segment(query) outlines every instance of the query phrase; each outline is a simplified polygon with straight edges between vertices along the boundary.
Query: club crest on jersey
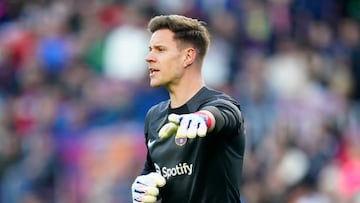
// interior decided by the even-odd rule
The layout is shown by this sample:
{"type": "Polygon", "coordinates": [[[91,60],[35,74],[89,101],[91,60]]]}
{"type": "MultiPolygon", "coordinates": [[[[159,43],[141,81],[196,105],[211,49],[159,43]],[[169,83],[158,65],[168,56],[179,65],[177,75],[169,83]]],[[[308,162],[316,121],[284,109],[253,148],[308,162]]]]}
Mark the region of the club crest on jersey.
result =
{"type": "Polygon", "coordinates": [[[175,135],[175,142],[178,146],[182,146],[186,144],[187,140],[187,138],[185,137],[176,137],[175,135]]]}

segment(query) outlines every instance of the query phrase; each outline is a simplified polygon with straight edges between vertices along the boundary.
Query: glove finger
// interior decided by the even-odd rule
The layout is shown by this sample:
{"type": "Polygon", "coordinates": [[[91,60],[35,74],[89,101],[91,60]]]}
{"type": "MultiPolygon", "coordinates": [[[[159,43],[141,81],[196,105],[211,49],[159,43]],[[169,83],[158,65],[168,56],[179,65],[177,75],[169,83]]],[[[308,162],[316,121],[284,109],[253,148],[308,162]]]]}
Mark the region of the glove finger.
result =
{"type": "Polygon", "coordinates": [[[175,124],[171,122],[170,122],[166,124],[160,129],[158,136],[159,135],[160,138],[166,138],[170,137],[173,133],[175,133],[178,128],[179,127],[175,124]]]}
{"type": "Polygon", "coordinates": [[[158,173],[154,172],[149,174],[154,181],[155,185],[153,186],[159,187],[163,187],[166,183],[166,181],[164,177],[158,173]]]}
{"type": "Polygon", "coordinates": [[[181,119],[181,116],[173,113],[169,115],[168,118],[169,121],[175,123],[175,124],[179,124],[181,119]]]}
{"type": "Polygon", "coordinates": [[[195,138],[197,134],[198,128],[197,130],[198,123],[193,121],[191,121],[187,130],[186,136],[191,139],[195,138]]]}
{"type": "Polygon", "coordinates": [[[134,194],[138,194],[142,195],[142,194],[146,195],[150,195],[157,196],[159,193],[159,189],[155,186],[150,186],[144,185],[140,183],[141,184],[135,184],[133,188],[133,192],[134,194]]]}
{"type": "Polygon", "coordinates": [[[176,137],[185,138],[188,130],[190,120],[188,118],[184,117],[183,117],[181,121],[177,130],[176,137]]]}
{"type": "Polygon", "coordinates": [[[133,197],[133,202],[146,203],[153,203],[157,201],[157,197],[152,195],[148,195],[140,194],[138,195],[133,197]]]}
{"type": "Polygon", "coordinates": [[[142,193],[133,193],[133,202],[144,202],[142,201],[143,199],[144,194],[142,193]]]}
{"type": "Polygon", "coordinates": [[[137,182],[133,184],[132,187],[132,191],[135,193],[142,194],[146,192],[148,186],[140,182],[137,182]]]}
{"type": "Polygon", "coordinates": [[[145,188],[145,193],[144,193],[145,195],[156,196],[159,194],[159,189],[156,187],[149,186],[145,188]]]}
{"type": "Polygon", "coordinates": [[[142,202],[145,203],[155,203],[157,201],[157,197],[156,196],[148,195],[144,195],[142,198],[142,202]]]}
{"type": "Polygon", "coordinates": [[[158,190],[157,186],[149,186],[140,184],[136,184],[133,188],[134,195],[135,194],[140,194],[156,196],[159,194],[159,188],[158,190]]]}
{"type": "Polygon", "coordinates": [[[207,132],[207,128],[206,124],[204,124],[200,123],[198,128],[197,131],[197,135],[200,137],[205,137],[207,132]]]}

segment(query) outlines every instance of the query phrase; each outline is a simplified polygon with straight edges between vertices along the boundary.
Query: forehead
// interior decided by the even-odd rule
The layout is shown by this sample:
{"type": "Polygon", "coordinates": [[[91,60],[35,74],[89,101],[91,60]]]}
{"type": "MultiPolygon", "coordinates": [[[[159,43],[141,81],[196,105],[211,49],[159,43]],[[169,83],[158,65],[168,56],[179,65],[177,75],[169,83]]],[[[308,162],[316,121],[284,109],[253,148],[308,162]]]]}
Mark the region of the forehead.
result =
{"type": "Polygon", "coordinates": [[[176,43],[173,37],[174,35],[174,33],[168,29],[162,29],[155,31],[152,35],[150,41],[150,46],[155,45],[176,45],[176,43]]]}

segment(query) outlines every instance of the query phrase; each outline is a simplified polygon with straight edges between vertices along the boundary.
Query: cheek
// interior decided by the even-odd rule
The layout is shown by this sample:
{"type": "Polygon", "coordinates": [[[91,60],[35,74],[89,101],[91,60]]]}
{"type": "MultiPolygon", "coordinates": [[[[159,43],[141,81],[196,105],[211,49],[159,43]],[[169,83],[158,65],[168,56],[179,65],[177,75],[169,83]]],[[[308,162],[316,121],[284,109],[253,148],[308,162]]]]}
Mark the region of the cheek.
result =
{"type": "Polygon", "coordinates": [[[175,54],[170,57],[167,57],[166,60],[162,61],[164,62],[162,65],[163,70],[166,75],[172,78],[176,78],[180,77],[183,73],[183,69],[181,57],[177,53],[175,56],[175,54]]]}
{"type": "Polygon", "coordinates": [[[182,78],[184,74],[184,69],[183,69],[179,66],[176,67],[175,66],[172,74],[173,79],[177,80],[182,78]]]}
{"type": "Polygon", "coordinates": [[[167,59],[166,63],[163,64],[164,71],[168,74],[173,74],[179,71],[179,67],[178,60],[175,58],[173,58],[168,60],[167,59]]]}

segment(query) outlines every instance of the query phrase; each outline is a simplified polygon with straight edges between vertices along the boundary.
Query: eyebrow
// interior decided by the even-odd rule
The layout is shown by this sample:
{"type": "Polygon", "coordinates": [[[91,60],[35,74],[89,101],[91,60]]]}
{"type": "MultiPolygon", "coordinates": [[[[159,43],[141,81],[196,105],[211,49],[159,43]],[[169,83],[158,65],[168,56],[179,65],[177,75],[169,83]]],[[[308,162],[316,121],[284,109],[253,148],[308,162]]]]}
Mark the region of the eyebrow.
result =
{"type": "Polygon", "coordinates": [[[149,48],[149,50],[153,49],[166,48],[166,46],[162,45],[155,45],[147,47],[149,48]]]}

